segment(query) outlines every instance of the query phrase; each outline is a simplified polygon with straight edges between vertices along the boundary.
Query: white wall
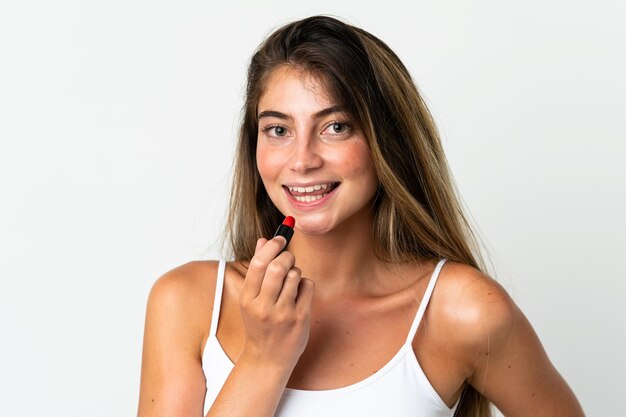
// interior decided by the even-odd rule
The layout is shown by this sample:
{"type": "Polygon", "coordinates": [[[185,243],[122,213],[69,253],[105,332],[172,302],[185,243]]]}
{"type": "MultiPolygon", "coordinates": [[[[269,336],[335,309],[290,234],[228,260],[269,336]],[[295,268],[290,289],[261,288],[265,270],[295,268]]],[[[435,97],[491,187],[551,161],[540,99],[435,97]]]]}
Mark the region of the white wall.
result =
{"type": "Polygon", "coordinates": [[[268,30],[295,18],[320,13],[336,14],[386,40],[408,65],[439,123],[453,172],[472,215],[493,254],[497,276],[530,318],[554,363],[573,387],[589,416],[614,415],[626,387],[624,286],[625,186],[626,6],[621,0],[499,2],[495,1],[386,2],[370,6],[359,1],[319,1],[305,7],[272,0],[245,5],[236,2],[111,0],[107,2],[4,0],[0,6],[0,325],[0,415],[14,417],[44,415],[72,417],[133,415],[136,411],[145,301],[153,280],[168,270],[190,260],[217,256],[213,242],[223,218],[246,62],[268,30]]]}

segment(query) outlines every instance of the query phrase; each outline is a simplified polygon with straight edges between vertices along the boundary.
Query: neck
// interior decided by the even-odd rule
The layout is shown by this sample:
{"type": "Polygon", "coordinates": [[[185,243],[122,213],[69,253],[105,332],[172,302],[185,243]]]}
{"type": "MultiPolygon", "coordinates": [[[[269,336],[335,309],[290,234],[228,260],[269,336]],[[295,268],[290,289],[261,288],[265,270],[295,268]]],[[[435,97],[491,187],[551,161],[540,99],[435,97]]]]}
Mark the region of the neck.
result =
{"type": "Polygon", "coordinates": [[[349,293],[355,294],[367,292],[368,287],[375,284],[383,263],[374,256],[371,233],[371,220],[370,216],[366,219],[343,222],[340,226],[327,233],[320,235],[315,235],[296,232],[289,246],[289,251],[295,255],[297,265],[302,271],[302,276],[313,280],[316,284],[316,294],[324,298],[328,298],[349,293]]]}

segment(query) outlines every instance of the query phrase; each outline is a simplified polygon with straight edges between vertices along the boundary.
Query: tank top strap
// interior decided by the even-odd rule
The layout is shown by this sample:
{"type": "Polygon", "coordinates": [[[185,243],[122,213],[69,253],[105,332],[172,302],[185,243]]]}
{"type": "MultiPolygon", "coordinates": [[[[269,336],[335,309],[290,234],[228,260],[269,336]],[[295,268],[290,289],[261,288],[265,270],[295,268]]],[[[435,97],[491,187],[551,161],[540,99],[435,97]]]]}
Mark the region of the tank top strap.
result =
{"type": "Polygon", "coordinates": [[[225,274],[226,260],[219,260],[217,277],[216,280],[216,285],[212,313],[211,323],[209,331],[209,337],[216,337],[216,333],[218,324],[221,305],[225,274]]]}
{"type": "Polygon", "coordinates": [[[428,285],[420,303],[415,317],[409,332],[407,339],[405,343],[410,346],[414,338],[420,323],[431,297],[440,272],[443,266],[446,261],[446,258],[440,260],[436,266],[430,279],[428,285]]]}

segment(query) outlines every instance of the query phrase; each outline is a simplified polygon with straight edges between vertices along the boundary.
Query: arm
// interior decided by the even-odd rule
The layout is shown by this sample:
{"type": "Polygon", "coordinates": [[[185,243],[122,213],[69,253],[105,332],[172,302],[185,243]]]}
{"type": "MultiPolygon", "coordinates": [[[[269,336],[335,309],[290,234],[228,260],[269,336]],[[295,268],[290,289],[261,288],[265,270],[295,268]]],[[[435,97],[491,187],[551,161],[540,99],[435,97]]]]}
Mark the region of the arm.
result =
{"type": "MultiPolygon", "coordinates": [[[[206,317],[206,309],[202,315],[198,313],[207,306],[209,294],[199,291],[200,283],[196,277],[201,276],[194,263],[189,263],[169,272],[157,280],[152,289],[148,301],[145,326],[138,417],[201,416],[205,392],[205,381],[201,366],[201,344],[210,322],[206,317]]],[[[212,271],[214,277],[216,269],[213,264],[212,271]]]]}
{"type": "MultiPolygon", "coordinates": [[[[295,260],[288,251],[276,257],[284,245],[283,237],[266,242],[264,238],[258,242],[258,252],[251,262],[241,297],[241,311],[246,329],[246,340],[243,352],[230,374],[207,415],[223,417],[248,416],[269,417],[273,415],[292,371],[308,340],[309,319],[313,290],[313,281],[300,278],[299,270],[293,267],[295,260]]],[[[189,271],[189,267],[181,267],[160,278],[152,289],[148,303],[145,331],[138,417],[155,417],[202,416],[206,389],[201,363],[201,345],[206,336],[211,318],[206,316],[211,310],[213,291],[205,291],[196,277],[206,276],[207,271],[197,272],[189,271]]],[[[209,276],[214,277],[217,271],[214,265],[209,276]]]]}
{"type": "Polygon", "coordinates": [[[300,277],[300,270],[294,267],[295,257],[287,251],[280,253],[285,244],[285,239],[280,237],[267,241],[261,238],[257,243],[256,252],[251,261],[240,297],[240,307],[246,333],[246,338],[243,351],[208,413],[206,417],[242,417],[247,416],[272,417],[291,374],[308,341],[311,306],[314,288],[312,281],[300,277]]]}
{"type": "Polygon", "coordinates": [[[475,277],[471,290],[466,293],[467,297],[461,308],[467,309],[465,317],[474,317],[462,324],[467,330],[468,339],[464,341],[472,347],[466,351],[475,352],[472,359],[473,370],[468,382],[495,404],[506,417],[524,417],[528,416],[541,417],[584,417],[584,413],[574,394],[550,361],[530,323],[504,290],[496,282],[481,274],[475,277]]]}

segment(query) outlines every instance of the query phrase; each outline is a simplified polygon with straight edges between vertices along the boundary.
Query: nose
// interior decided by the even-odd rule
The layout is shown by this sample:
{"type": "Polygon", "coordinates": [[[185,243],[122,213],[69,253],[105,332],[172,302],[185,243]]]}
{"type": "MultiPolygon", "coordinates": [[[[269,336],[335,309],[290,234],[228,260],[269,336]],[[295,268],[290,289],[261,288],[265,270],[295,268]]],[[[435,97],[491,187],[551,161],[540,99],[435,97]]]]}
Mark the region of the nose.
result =
{"type": "Polygon", "coordinates": [[[313,169],[321,167],[323,163],[323,160],[319,151],[319,143],[313,135],[301,135],[295,139],[295,144],[294,151],[289,165],[292,170],[300,174],[304,174],[313,169]]]}

